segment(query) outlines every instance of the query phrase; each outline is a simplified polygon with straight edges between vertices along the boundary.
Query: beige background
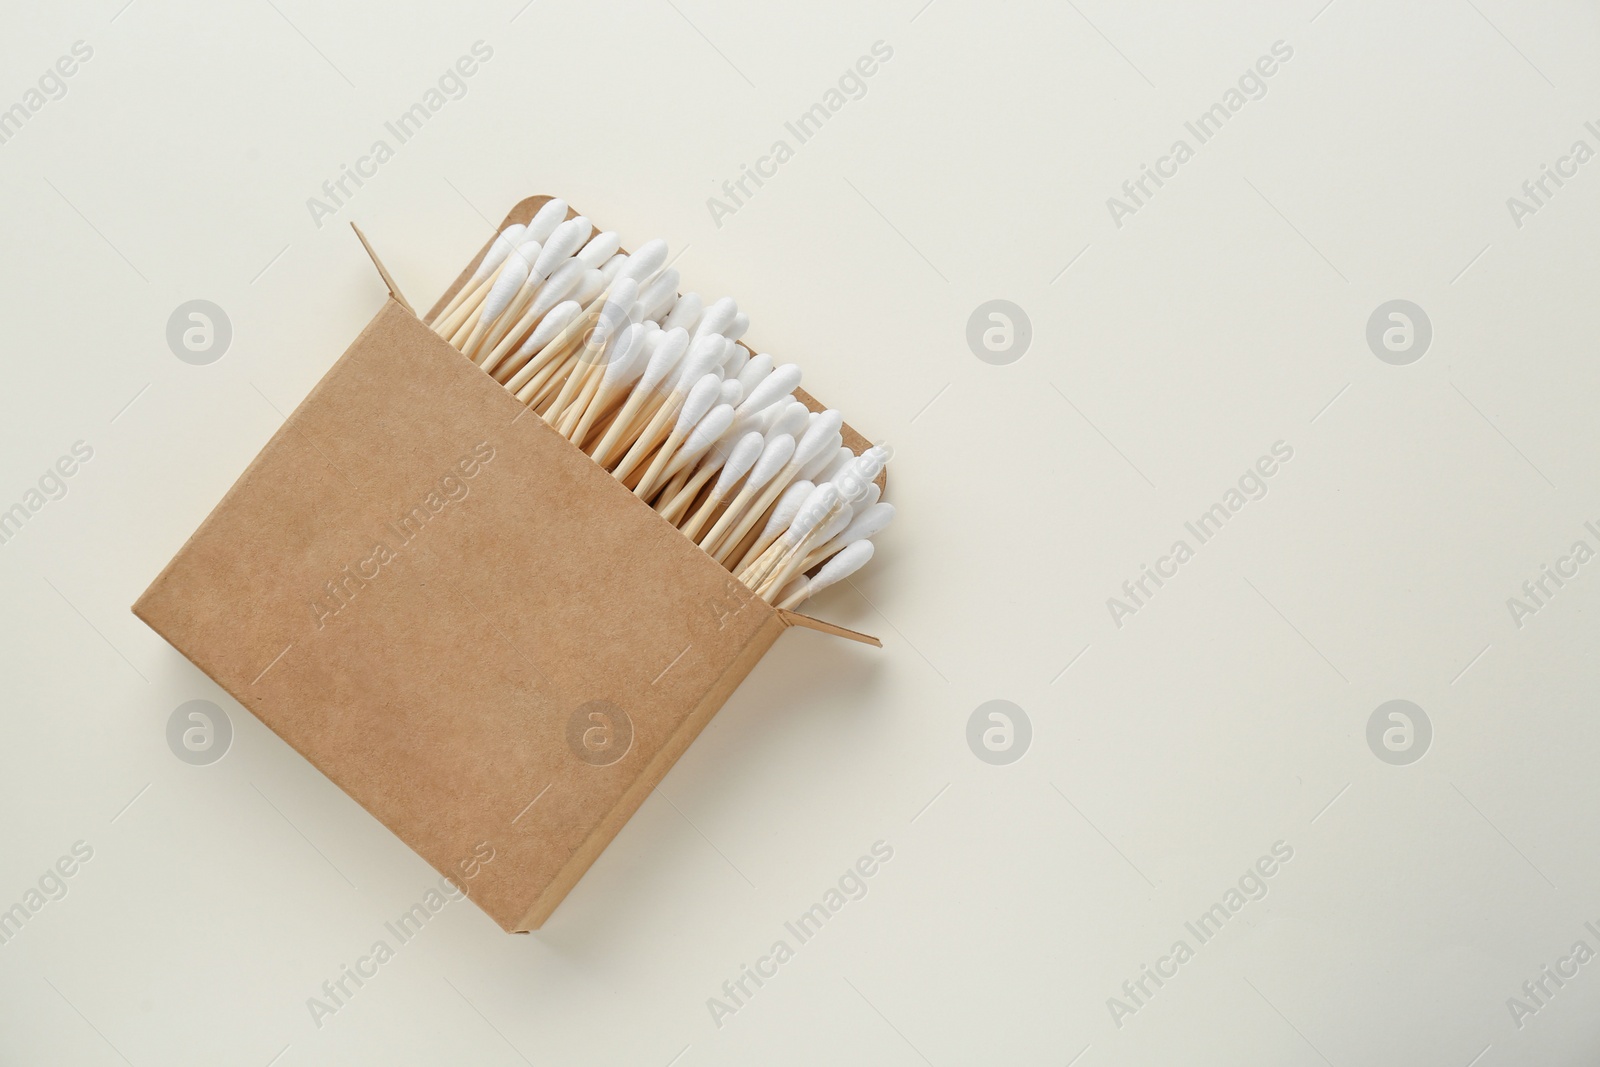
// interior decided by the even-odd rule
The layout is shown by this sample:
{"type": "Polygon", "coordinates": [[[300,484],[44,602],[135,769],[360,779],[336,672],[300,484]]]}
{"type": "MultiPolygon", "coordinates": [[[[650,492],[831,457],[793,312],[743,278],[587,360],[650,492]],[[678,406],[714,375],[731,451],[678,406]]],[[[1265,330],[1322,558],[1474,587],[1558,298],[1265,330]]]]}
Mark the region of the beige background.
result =
{"type": "Polygon", "coordinates": [[[0,551],[5,620],[0,910],[81,840],[94,855],[0,952],[0,1061],[87,1064],[625,1063],[630,1064],[1582,1064],[1600,1052],[1600,965],[1589,963],[1518,1029],[1506,1001],[1600,925],[1592,565],[1517,628],[1505,602],[1600,520],[1595,476],[1597,160],[1516,226],[1505,202],[1581,137],[1600,150],[1600,18],[1592,4],[1449,0],[1410,3],[976,4],[486,3],[325,7],[294,0],[217,5],[112,0],[5,15],[0,109],[18,100],[78,40],[94,53],[0,150],[7,354],[0,408],[0,509],[17,502],[77,440],[95,453],[0,551]],[[450,905],[319,1028],[306,1004],[436,883],[429,868],[131,616],[127,607],[381,302],[381,288],[344,223],[361,222],[414,302],[431,303],[512,202],[534,192],[558,192],[630,241],[665,236],[689,287],[741,301],[754,345],[804,364],[807,384],[896,451],[891,495],[902,511],[869,571],[813,603],[817,615],[885,637],[882,653],[804,632],[785,637],[539,935],[510,938],[467,904],[450,905]],[[1105,604],[1280,439],[1294,457],[1120,629],[1105,604]],[[719,1029],[706,1005],[879,840],[894,850],[870,883],[719,1029]],[[1106,1005],[1280,840],[1294,858],[1120,1028],[1106,1005]],[[1121,227],[1105,204],[1280,40],[1293,57],[1121,227]],[[218,701],[235,731],[222,761],[192,767],[167,748],[167,718],[190,699],[218,701]],[[991,699],[1013,700],[1032,720],[1032,746],[1009,766],[982,763],[966,745],[968,716],[991,699]],[[179,362],[164,339],[172,309],[200,297],[227,311],[232,347],[207,367],[179,362]],[[1366,347],[1367,318],[1393,298],[1425,308],[1435,337],[1421,360],[1392,367],[1366,347]],[[967,317],[995,297],[1025,309],[1034,340],[1018,362],[994,367],[967,349],[967,317]],[[1435,732],[1422,760],[1393,767],[1367,748],[1367,719],[1391,698],[1422,706],[1435,732]],[[385,129],[480,39],[494,54],[405,145],[385,129]],[[804,145],[785,129],[880,40],[894,56],[804,145]],[[320,228],[305,202],[383,136],[396,151],[320,228]],[[705,201],[781,137],[795,153],[719,227],[705,201]]]}

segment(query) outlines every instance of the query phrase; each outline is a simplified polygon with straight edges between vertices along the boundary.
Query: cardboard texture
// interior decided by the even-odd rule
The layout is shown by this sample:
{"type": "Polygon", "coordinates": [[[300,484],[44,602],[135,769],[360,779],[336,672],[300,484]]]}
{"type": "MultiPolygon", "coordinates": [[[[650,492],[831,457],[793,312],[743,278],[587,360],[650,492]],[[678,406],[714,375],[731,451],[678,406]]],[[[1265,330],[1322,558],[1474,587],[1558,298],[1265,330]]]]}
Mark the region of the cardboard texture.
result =
{"type": "MultiPolygon", "coordinates": [[[[538,929],[783,630],[798,625],[877,645],[877,639],[769,606],[416,317],[378,263],[392,296],[133,607],[136,614],[510,931],[538,929]]],[[[520,203],[506,221],[527,221],[546,198],[520,203]]]]}

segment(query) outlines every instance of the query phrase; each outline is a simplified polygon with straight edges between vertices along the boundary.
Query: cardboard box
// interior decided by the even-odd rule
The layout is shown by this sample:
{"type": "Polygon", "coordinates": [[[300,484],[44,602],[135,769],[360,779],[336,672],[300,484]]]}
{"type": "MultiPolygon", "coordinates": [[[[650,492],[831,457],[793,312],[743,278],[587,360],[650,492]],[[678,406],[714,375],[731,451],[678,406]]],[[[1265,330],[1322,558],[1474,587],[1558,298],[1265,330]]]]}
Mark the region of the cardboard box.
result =
{"type": "MultiPolygon", "coordinates": [[[[133,607],[137,615],[468,895],[508,932],[538,929],[785,628],[798,625],[877,645],[873,638],[768,605],[421,321],[377,263],[392,296],[133,607]]],[[[547,196],[520,202],[502,225],[529,220],[547,196]]],[[[846,441],[859,450],[866,442],[847,427],[846,441]]],[[[470,276],[474,260],[439,304],[470,276]]]]}

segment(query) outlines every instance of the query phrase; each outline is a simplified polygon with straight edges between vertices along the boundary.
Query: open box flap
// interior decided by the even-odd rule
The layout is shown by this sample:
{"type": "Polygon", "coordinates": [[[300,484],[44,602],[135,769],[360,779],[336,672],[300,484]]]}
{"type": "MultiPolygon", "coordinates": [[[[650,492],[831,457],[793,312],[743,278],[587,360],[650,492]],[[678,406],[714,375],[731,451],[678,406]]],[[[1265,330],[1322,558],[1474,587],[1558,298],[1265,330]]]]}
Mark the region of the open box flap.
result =
{"type": "Polygon", "coordinates": [[[795,611],[779,608],[777,614],[786,627],[794,626],[812,629],[824,633],[881,648],[883,644],[879,638],[823,621],[795,611]]]}

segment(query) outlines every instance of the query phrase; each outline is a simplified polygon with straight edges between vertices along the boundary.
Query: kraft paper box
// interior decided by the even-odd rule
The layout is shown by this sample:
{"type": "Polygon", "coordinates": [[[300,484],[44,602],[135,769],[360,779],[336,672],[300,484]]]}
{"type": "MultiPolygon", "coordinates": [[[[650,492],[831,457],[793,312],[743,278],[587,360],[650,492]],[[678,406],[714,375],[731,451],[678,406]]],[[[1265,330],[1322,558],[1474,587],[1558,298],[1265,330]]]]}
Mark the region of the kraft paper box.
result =
{"type": "MultiPolygon", "coordinates": [[[[392,296],[133,607],[136,614],[444,875],[452,876],[504,930],[538,929],[785,628],[800,625],[875,644],[877,640],[767,604],[416,317],[379,263],[392,296]]],[[[546,196],[519,203],[502,225],[529,221],[546,196]]],[[[476,259],[440,300],[440,308],[468,278],[476,259]]],[[[846,441],[859,451],[866,443],[847,428],[846,441]]]]}

